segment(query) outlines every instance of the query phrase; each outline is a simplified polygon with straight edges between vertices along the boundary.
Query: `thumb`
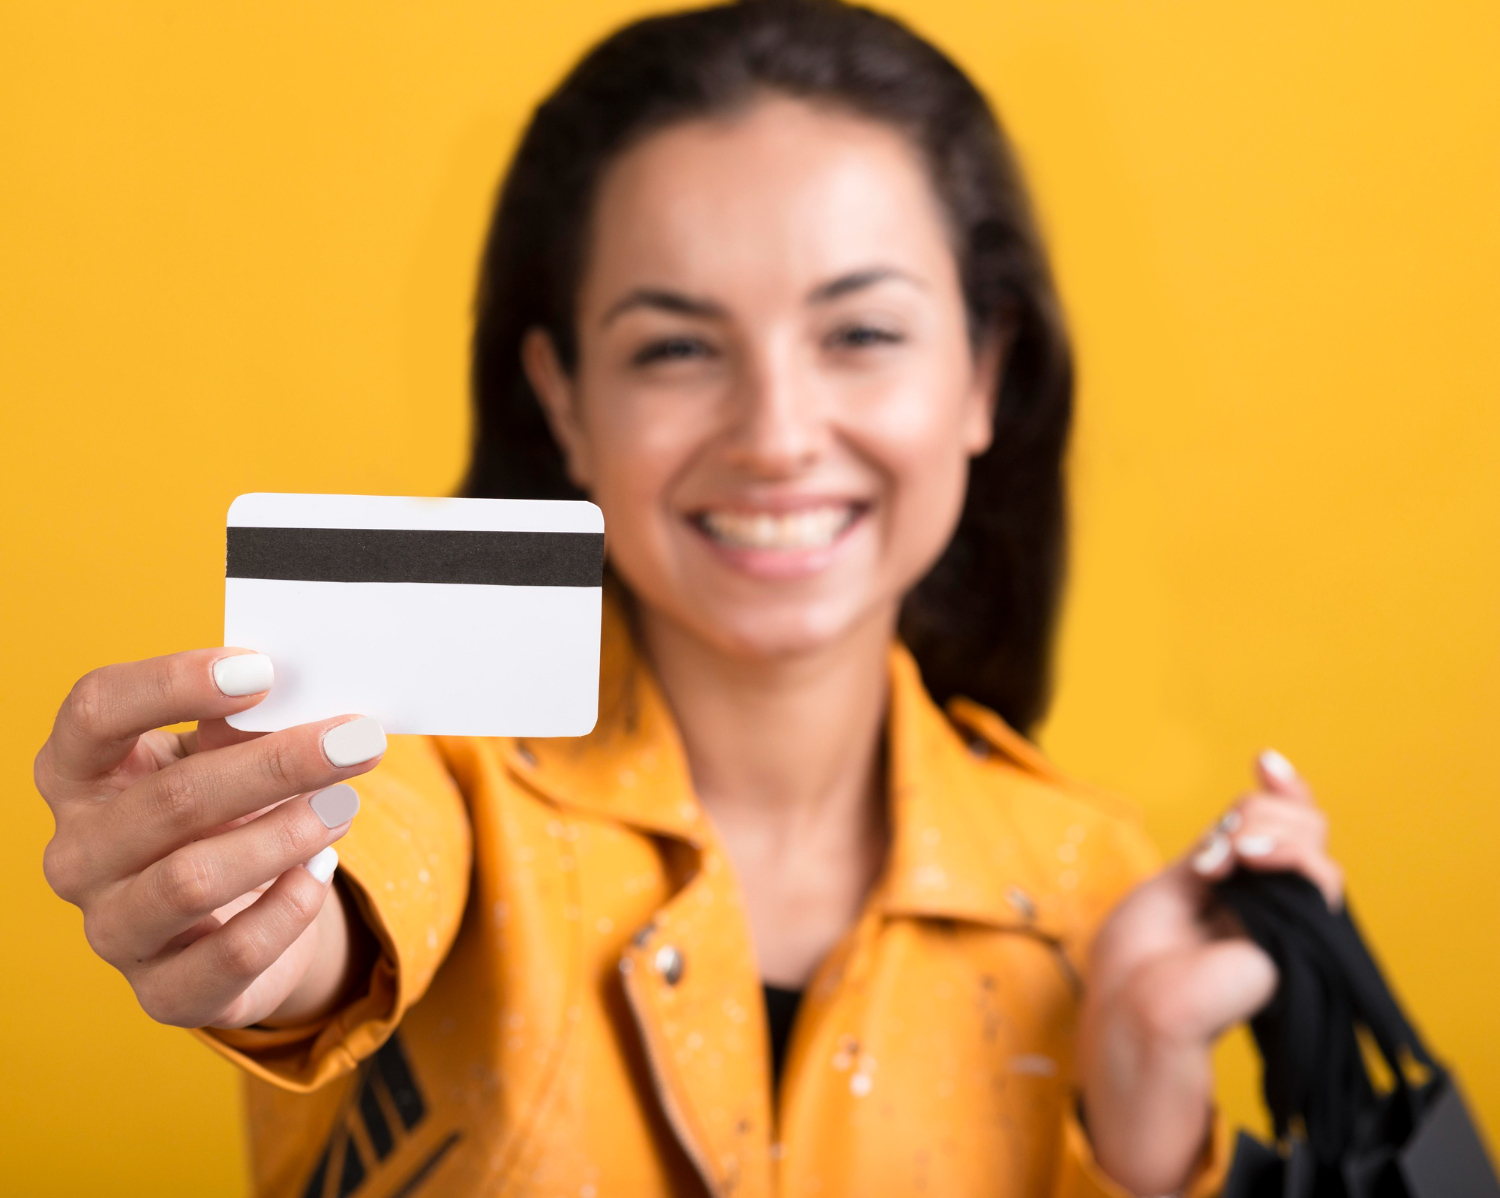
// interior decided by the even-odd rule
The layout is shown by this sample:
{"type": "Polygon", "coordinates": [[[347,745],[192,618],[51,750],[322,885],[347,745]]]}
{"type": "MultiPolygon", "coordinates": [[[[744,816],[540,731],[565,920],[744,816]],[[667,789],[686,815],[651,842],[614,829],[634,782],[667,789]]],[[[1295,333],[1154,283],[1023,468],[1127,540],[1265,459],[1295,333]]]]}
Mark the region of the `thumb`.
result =
{"type": "Polygon", "coordinates": [[[1151,1022],[1162,1031],[1208,1043],[1230,1028],[1252,1017],[1271,1000],[1279,980],[1275,965],[1267,954],[1246,937],[1232,937],[1199,944],[1161,957],[1142,967],[1133,987],[1139,1008],[1149,1012],[1151,1022]]]}

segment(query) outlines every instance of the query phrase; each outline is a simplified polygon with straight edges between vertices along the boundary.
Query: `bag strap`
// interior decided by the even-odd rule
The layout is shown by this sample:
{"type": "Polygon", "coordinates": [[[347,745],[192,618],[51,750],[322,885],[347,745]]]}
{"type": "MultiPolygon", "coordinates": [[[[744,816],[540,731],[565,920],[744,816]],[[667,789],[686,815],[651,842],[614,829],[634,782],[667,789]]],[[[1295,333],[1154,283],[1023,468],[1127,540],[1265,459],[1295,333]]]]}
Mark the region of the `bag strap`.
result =
{"type": "Polygon", "coordinates": [[[1311,935],[1336,965],[1357,1018],[1369,1031],[1399,1083],[1411,1086],[1410,1065],[1414,1061],[1430,1074],[1440,1069],[1391,990],[1346,904],[1339,912],[1330,912],[1320,891],[1302,875],[1283,873],[1252,875],[1247,880],[1267,904],[1311,935]]]}
{"type": "Polygon", "coordinates": [[[1250,1022],[1264,1061],[1263,1088],[1279,1136],[1286,1138],[1302,1127],[1320,1161],[1336,1162],[1361,1134],[1378,1102],[1356,1033],[1356,1025],[1366,1026],[1400,1087],[1406,1109],[1415,1117],[1430,1089],[1424,1084],[1442,1073],[1395,999],[1348,912],[1330,913],[1320,892],[1300,874],[1240,871],[1217,886],[1218,897],[1239,917],[1249,935],[1275,960],[1282,980],[1270,1004],[1250,1022]]]}

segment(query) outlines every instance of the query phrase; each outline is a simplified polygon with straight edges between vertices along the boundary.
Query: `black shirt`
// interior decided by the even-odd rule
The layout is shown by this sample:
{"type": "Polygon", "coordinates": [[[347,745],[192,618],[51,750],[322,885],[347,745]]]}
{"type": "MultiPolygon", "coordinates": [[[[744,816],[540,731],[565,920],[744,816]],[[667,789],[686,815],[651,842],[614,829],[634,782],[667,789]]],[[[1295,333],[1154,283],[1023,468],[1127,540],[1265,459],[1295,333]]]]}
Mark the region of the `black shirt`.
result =
{"type": "Polygon", "coordinates": [[[777,1092],[783,1072],[787,1050],[796,1014],[803,995],[801,990],[784,988],[765,984],[763,989],[769,1028],[771,1056],[773,1094],[777,1092]]]}

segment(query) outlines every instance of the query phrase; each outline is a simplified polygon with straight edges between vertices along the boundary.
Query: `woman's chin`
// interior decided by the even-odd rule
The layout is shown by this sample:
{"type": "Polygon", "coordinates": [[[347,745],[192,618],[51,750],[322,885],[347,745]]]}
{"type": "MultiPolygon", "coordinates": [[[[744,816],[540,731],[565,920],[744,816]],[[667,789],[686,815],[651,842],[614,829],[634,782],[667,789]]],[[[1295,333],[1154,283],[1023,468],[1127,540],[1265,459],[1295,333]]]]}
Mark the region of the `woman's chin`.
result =
{"type": "Polygon", "coordinates": [[[777,600],[768,596],[756,602],[706,603],[695,605],[690,617],[692,631],[730,656],[744,660],[773,661],[805,656],[828,650],[868,627],[870,613],[851,605],[846,594],[813,600],[806,598],[777,600]]]}

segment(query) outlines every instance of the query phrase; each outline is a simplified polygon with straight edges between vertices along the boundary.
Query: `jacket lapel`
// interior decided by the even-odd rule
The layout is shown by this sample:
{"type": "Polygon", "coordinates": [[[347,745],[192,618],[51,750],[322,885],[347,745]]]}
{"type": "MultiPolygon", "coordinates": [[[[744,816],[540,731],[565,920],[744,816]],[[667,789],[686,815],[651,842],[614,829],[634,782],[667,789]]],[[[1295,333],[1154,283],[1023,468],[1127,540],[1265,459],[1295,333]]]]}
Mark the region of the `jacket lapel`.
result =
{"type": "Polygon", "coordinates": [[[770,1193],[771,1096],[768,1043],[758,971],[740,893],[725,855],[694,794],[676,727],[647,665],[636,655],[619,605],[607,603],[603,630],[600,719],[588,737],[497,744],[513,769],[528,785],[559,805],[630,826],[659,840],[665,869],[676,883],[671,897],[635,935],[618,963],[621,981],[644,1048],[659,1101],[680,1142],[711,1193],[759,1198],[770,1193]]]}
{"type": "Polygon", "coordinates": [[[887,914],[967,921],[1061,939],[1073,924],[1073,914],[1036,860],[1033,831],[1038,775],[1046,765],[1020,737],[1004,729],[1036,759],[1028,761],[977,729],[969,740],[926,694],[915,661],[902,646],[892,649],[891,710],[888,723],[892,840],[881,900],[887,914]]]}

